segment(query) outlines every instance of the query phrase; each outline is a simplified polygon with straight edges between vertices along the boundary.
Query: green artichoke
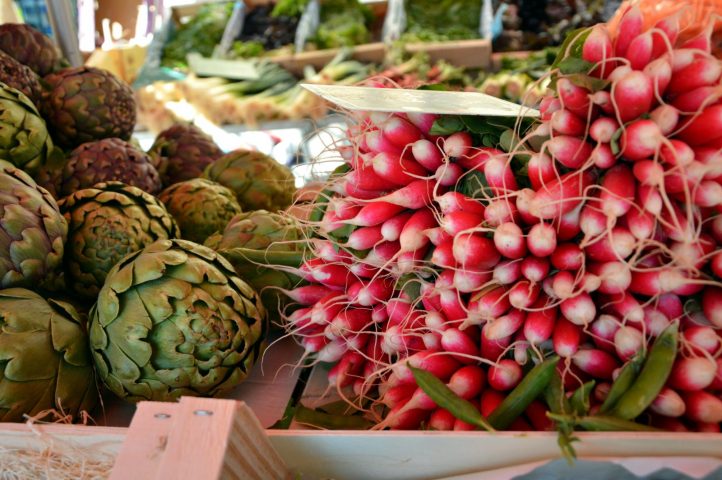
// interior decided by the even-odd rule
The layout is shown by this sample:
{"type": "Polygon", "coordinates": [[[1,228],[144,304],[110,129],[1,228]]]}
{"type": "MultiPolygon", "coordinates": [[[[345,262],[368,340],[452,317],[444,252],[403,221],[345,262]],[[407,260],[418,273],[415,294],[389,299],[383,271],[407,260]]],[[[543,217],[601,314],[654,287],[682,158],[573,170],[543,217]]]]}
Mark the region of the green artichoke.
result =
{"type": "Polygon", "coordinates": [[[223,232],[213,235],[206,240],[205,245],[216,250],[231,262],[239,276],[245,279],[260,295],[271,320],[279,320],[280,309],[287,303],[287,299],[279,289],[292,289],[302,281],[299,277],[290,273],[288,269],[276,268],[276,262],[284,264],[291,258],[300,265],[305,244],[304,234],[297,221],[288,215],[282,215],[261,210],[237,214],[228,224],[223,232]]]}
{"type": "Polygon", "coordinates": [[[53,144],[45,123],[35,106],[19,91],[0,82],[0,158],[8,161],[32,174],[38,171],[45,163],[48,157],[54,150],[53,144]]]}
{"type": "Polygon", "coordinates": [[[173,401],[183,395],[218,396],[244,380],[262,351],[267,328],[265,311],[255,291],[236,275],[229,263],[211,249],[184,240],[160,240],[123,259],[111,270],[91,312],[90,343],[98,374],[112,392],[129,401],[173,401]]]}
{"type": "Polygon", "coordinates": [[[75,292],[89,299],[95,299],[108,273],[114,265],[126,255],[141,249],[157,240],[177,238],[181,235],[175,222],[162,203],[151,195],[137,188],[118,182],[96,184],[94,187],[77,191],[59,202],[59,208],[68,223],[69,230],[64,262],[66,267],[66,282],[75,292]]]}
{"type": "Polygon", "coordinates": [[[13,88],[18,90],[24,94],[36,105],[40,102],[42,89],[39,78],[35,72],[28,67],[20,63],[12,57],[1,51],[0,52],[0,81],[13,88]]]}
{"type": "Polygon", "coordinates": [[[68,229],[66,221],[60,213],[56,202],[48,192],[40,187],[25,173],[7,162],[0,160],[0,288],[36,286],[44,282],[52,282],[56,280],[56,273],[60,273],[66,237],[68,229]]]}
{"type": "Polygon", "coordinates": [[[198,178],[174,184],[161,192],[158,197],[178,223],[182,238],[198,243],[203,243],[208,236],[225,228],[228,223],[241,209],[233,194],[228,188],[205,179],[198,178]]]}
{"type": "Polygon", "coordinates": [[[70,153],[63,167],[61,174],[51,175],[48,179],[57,183],[48,186],[50,191],[55,189],[60,196],[67,196],[78,190],[91,187],[97,183],[113,181],[117,181],[136,187],[153,194],[158,192],[161,188],[160,178],[157,171],[152,165],[147,154],[126,141],[116,138],[109,138],[93,142],[89,142],[79,146],[70,153]]]}
{"type": "Polygon", "coordinates": [[[211,137],[193,125],[177,124],[165,130],[158,135],[153,145],[148,152],[154,165],[158,170],[161,176],[162,183],[166,186],[201,176],[205,168],[224,154],[211,137]]]}
{"type": "Polygon", "coordinates": [[[26,24],[17,24],[7,23],[0,25],[0,49],[22,64],[27,66],[40,76],[44,76],[52,72],[61,61],[61,55],[53,40],[26,24]]]}
{"type": "Polygon", "coordinates": [[[278,163],[271,157],[259,152],[239,149],[225,155],[214,162],[205,169],[204,176],[229,188],[235,193],[239,203],[244,210],[256,210],[263,209],[271,211],[283,210],[291,204],[295,188],[294,176],[288,168],[278,163]]]}
{"type": "Polygon", "coordinates": [[[92,67],[66,68],[43,78],[48,86],[43,99],[42,106],[43,114],[51,127],[55,139],[60,146],[70,149],[91,141],[114,137],[126,140],[131,136],[136,121],[136,106],[132,90],[129,86],[107,71],[92,67]]]}
{"type": "Polygon", "coordinates": [[[87,335],[80,316],[72,305],[58,300],[45,299],[32,291],[20,288],[0,290],[0,392],[0,421],[23,421],[23,415],[33,416],[45,410],[55,410],[76,418],[82,411],[90,412],[97,403],[98,394],[87,335]]]}

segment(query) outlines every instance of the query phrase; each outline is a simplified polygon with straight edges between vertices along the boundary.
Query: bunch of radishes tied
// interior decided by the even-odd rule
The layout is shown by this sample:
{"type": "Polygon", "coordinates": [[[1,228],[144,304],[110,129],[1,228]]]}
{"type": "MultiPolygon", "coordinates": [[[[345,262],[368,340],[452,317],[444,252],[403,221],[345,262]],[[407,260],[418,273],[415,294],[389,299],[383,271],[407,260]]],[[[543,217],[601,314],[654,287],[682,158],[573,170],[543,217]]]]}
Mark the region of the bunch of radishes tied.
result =
{"type": "Polygon", "coordinates": [[[314,256],[299,269],[308,284],[288,293],[299,307],[285,317],[286,327],[318,362],[331,362],[330,383],[375,418],[378,428],[460,430],[478,426],[456,410],[460,402],[486,419],[503,405],[505,420],[496,426],[518,430],[551,429],[562,422],[583,429],[650,429],[720,432],[722,408],[722,62],[711,54],[711,28],[695,38],[680,41],[675,17],[667,18],[645,32],[639,10],[633,7],[626,12],[613,37],[604,24],[576,34],[564,47],[564,57],[553,72],[550,93],[540,102],[541,121],[521,122],[491,145],[488,136],[500,123],[489,118],[489,130],[476,119],[420,114],[362,113],[348,133],[352,146],[343,149],[347,172],[333,176],[315,223],[314,256]],[[554,358],[554,376],[529,378],[544,359],[554,358]],[[419,382],[419,370],[432,375],[437,382],[419,382]]]}

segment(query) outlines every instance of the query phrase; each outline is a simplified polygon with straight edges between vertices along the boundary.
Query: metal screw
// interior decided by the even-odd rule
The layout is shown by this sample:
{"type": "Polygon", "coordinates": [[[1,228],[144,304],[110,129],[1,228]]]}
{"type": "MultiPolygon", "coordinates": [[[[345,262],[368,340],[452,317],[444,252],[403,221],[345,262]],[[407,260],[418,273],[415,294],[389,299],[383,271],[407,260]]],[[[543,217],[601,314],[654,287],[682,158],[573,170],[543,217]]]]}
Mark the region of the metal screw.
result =
{"type": "Polygon", "coordinates": [[[166,413],[157,413],[153,416],[156,418],[161,419],[167,419],[171,417],[171,415],[166,413]]]}
{"type": "Polygon", "coordinates": [[[195,415],[202,416],[212,416],[213,414],[213,412],[209,410],[195,410],[194,413],[195,415]]]}

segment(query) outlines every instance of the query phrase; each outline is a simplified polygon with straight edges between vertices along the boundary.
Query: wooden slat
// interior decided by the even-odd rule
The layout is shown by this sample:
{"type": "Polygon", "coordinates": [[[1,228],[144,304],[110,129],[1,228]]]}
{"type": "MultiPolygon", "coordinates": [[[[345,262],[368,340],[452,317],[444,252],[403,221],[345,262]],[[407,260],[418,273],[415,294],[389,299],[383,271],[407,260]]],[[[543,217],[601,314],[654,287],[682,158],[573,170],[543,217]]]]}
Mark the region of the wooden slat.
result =
{"type": "Polygon", "coordinates": [[[140,402],[129,428],[124,442],[111,474],[110,480],[145,479],[155,478],[161,459],[164,454],[169,433],[174,422],[178,420],[179,404],[175,403],[151,402],[140,402]]]}

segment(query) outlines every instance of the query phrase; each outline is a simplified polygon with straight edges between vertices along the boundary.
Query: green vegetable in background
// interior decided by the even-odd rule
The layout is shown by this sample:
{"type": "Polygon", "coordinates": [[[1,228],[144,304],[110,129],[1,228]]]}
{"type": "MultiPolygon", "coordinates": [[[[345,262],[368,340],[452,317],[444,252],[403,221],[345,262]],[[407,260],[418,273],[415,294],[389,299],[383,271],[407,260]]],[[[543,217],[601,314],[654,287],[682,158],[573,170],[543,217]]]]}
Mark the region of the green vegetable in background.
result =
{"type": "Polygon", "coordinates": [[[162,65],[171,68],[186,69],[187,65],[186,57],[188,53],[195,52],[207,57],[211,56],[216,45],[220,42],[227,22],[233,10],[233,2],[223,2],[219,3],[208,3],[201,6],[197,14],[190,20],[178,28],[164,47],[162,57],[162,65]]]}
{"type": "Polygon", "coordinates": [[[219,396],[245,379],[261,353],[267,328],[266,313],[256,292],[235,273],[227,261],[211,249],[184,240],[160,240],[123,259],[111,270],[90,314],[90,344],[98,375],[111,391],[123,399],[134,402],[142,400],[173,401],[184,395],[199,396],[219,396]]]}
{"type": "Polygon", "coordinates": [[[97,403],[98,393],[84,323],[73,306],[65,302],[44,298],[34,292],[20,288],[0,290],[0,385],[0,421],[24,421],[23,415],[33,416],[45,410],[55,410],[76,419],[82,411],[90,412],[97,403]]]}

